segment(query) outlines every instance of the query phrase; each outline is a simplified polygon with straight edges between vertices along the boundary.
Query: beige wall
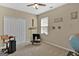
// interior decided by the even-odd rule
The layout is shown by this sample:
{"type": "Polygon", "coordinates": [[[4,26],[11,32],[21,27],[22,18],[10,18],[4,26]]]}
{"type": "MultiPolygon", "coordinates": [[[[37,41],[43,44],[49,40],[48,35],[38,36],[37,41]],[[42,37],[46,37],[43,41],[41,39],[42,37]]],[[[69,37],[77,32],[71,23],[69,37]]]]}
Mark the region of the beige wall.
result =
{"type": "Polygon", "coordinates": [[[38,27],[37,29],[39,30],[37,30],[39,34],[40,32],[40,19],[47,16],[49,18],[49,22],[48,26],[49,24],[48,29],[48,34],[46,37],[44,34],[43,38],[44,40],[49,42],[54,43],[63,47],[70,49],[72,49],[70,45],[69,38],[70,36],[76,33],[79,33],[79,25],[78,27],[79,23],[79,15],[78,16],[78,19],[72,20],[71,19],[70,13],[76,11],[78,11],[78,14],[79,14],[79,8],[79,4],[66,4],[62,6],[51,11],[38,15],[38,19],[37,23],[38,27]],[[55,23],[54,22],[54,18],[60,18],[58,17],[63,17],[63,22],[55,23]],[[53,31],[52,26],[56,26],[55,27],[57,28],[55,29],[53,31]],[[61,29],[58,29],[57,27],[60,26],[61,26],[61,29]]]}
{"type": "MultiPolygon", "coordinates": [[[[30,33],[28,29],[30,26],[31,28],[32,21],[30,20],[34,19],[35,20],[34,25],[36,28],[37,26],[37,17],[34,15],[24,12],[12,9],[0,6],[0,35],[3,35],[3,31],[4,27],[3,29],[4,23],[4,16],[11,16],[19,18],[20,17],[21,19],[21,17],[26,19],[27,21],[27,27],[28,25],[27,30],[27,36],[29,40],[30,38],[29,39],[30,35],[29,37],[30,33]]],[[[37,32],[37,30],[34,31],[37,32]]]]}

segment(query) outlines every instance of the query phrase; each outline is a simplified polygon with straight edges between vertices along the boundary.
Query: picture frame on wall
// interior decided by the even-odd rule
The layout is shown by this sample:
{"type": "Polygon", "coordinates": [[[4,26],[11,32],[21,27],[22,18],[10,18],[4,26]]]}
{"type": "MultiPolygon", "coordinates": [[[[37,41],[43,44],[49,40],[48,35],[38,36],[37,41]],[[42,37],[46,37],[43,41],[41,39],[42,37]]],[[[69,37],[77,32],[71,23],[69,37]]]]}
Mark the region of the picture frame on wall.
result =
{"type": "Polygon", "coordinates": [[[58,26],[58,29],[61,29],[61,26],[58,26]]]}
{"type": "Polygon", "coordinates": [[[71,19],[77,19],[78,17],[78,12],[76,11],[72,12],[71,13],[71,19]]]}
{"type": "Polygon", "coordinates": [[[55,18],[54,20],[54,24],[55,23],[63,22],[63,17],[58,17],[60,18],[55,18]]]}
{"type": "Polygon", "coordinates": [[[55,26],[52,26],[52,29],[55,29],[55,26]]]}

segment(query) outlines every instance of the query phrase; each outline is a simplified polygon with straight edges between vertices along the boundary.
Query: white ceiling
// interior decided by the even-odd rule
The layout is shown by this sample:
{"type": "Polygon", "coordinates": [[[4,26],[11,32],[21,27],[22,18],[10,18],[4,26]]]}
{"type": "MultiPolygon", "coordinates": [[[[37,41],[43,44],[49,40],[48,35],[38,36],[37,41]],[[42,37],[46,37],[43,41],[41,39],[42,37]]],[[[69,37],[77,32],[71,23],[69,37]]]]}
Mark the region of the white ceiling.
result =
{"type": "Polygon", "coordinates": [[[61,6],[65,4],[66,3],[42,3],[47,5],[45,7],[43,6],[39,6],[39,10],[38,8],[37,10],[32,7],[29,7],[25,6],[32,3],[0,3],[1,6],[3,6],[14,9],[26,12],[31,13],[35,15],[37,15],[45,12],[56,8],[61,6]],[[54,8],[49,8],[52,7],[54,8]]]}

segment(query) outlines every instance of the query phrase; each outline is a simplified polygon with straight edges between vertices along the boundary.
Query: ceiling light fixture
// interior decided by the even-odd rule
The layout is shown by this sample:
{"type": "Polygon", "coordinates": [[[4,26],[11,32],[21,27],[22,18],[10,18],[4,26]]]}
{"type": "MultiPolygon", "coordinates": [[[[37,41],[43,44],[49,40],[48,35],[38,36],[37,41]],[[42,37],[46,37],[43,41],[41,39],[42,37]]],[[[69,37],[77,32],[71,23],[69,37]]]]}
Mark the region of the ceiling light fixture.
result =
{"type": "Polygon", "coordinates": [[[28,7],[31,6],[36,9],[38,9],[40,5],[41,6],[46,6],[46,4],[36,3],[31,4],[27,5],[28,7]]]}
{"type": "Polygon", "coordinates": [[[38,7],[38,4],[34,4],[33,7],[33,8],[38,9],[39,5],[38,7]]]}

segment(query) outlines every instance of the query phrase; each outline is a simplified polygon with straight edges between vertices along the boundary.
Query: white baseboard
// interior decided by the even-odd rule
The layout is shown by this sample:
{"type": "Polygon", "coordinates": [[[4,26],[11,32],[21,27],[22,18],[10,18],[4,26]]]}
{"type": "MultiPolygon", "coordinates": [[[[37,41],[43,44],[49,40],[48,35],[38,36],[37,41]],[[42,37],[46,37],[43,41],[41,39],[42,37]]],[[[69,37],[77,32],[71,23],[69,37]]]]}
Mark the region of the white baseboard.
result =
{"type": "Polygon", "coordinates": [[[69,51],[75,52],[75,51],[68,48],[63,47],[59,45],[49,42],[45,41],[43,41],[43,42],[53,46],[55,46],[62,49],[69,51]]]}

